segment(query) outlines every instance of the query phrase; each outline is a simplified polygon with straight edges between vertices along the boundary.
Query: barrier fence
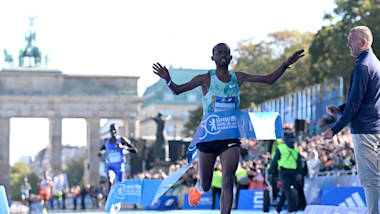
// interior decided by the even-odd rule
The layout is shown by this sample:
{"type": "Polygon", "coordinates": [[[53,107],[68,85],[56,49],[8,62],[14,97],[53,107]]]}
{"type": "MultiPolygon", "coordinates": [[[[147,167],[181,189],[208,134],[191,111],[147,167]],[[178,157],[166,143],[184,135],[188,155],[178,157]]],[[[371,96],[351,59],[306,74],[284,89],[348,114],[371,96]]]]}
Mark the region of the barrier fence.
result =
{"type": "Polygon", "coordinates": [[[262,112],[279,112],[282,119],[284,123],[293,124],[296,119],[301,119],[305,120],[310,124],[314,124],[321,119],[325,114],[327,105],[338,105],[342,104],[343,96],[343,77],[338,77],[338,78],[327,81],[323,83],[314,85],[303,90],[299,91],[274,99],[268,101],[257,105],[257,111],[262,112]]]}

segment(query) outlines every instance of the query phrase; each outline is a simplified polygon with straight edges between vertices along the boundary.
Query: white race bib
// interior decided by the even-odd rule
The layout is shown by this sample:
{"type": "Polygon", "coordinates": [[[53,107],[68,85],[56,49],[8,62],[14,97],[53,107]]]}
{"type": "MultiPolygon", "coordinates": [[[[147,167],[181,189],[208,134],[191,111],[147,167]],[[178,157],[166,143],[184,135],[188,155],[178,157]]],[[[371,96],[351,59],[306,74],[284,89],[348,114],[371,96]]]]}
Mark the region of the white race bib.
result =
{"type": "Polygon", "coordinates": [[[121,156],[120,152],[110,152],[109,155],[109,159],[110,163],[114,163],[121,162],[121,156]]]}
{"type": "Polygon", "coordinates": [[[213,112],[224,111],[228,111],[237,110],[237,107],[239,99],[237,96],[231,97],[225,97],[213,96],[212,99],[212,104],[213,108],[212,110],[213,112]]]}

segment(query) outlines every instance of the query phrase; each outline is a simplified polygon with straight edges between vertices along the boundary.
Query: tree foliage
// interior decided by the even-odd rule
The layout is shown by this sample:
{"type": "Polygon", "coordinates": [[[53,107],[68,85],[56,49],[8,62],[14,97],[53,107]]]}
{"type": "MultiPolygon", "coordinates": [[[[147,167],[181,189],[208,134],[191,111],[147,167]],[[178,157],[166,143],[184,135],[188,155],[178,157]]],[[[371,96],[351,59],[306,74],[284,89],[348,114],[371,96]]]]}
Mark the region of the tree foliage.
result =
{"type": "Polygon", "coordinates": [[[27,176],[30,172],[30,170],[27,164],[22,162],[17,162],[11,167],[10,184],[10,188],[12,200],[20,200],[21,198],[21,188],[20,188],[25,176],[27,176]]]}
{"type": "Polygon", "coordinates": [[[201,121],[203,112],[202,107],[203,106],[200,106],[194,110],[189,112],[189,118],[187,122],[186,124],[185,122],[183,134],[188,137],[192,137],[193,136],[195,132],[197,127],[201,121]]]}
{"type": "Polygon", "coordinates": [[[333,14],[327,14],[324,18],[331,20],[331,24],[328,26],[322,27],[315,35],[309,50],[311,57],[311,63],[310,72],[314,82],[321,82],[341,75],[344,79],[346,92],[354,62],[354,58],[350,54],[347,44],[347,37],[349,32],[352,27],[362,25],[368,26],[371,30],[373,34],[374,40],[372,47],[375,53],[380,54],[380,27],[378,24],[380,21],[380,0],[337,0],[333,14]]]}
{"type": "Polygon", "coordinates": [[[84,157],[82,157],[78,159],[73,159],[68,161],[64,170],[64,173],[66,173],[69,185],[71,186],[75,186],[83,184],[82,179],[83,179],[84,171],[84,157]]]}
{"type": "Polygon", "coordinates": [[[270,33],[268,36],[269,41],[262,41],[256,44],[249,41],[245,41],[239,44],[236,50],[238,56],[233,65],[233,70],[238,71],[243,71],[259,75],[266,75],[272,72],[280,66],[291,54],[300,49],[305,49],[306,53],[305,57],[302,58],[277,81],[271,86],[255,83],[245,83],[241,88],[241,108],[246,108],[250,106],[252,102],[258,104],[270,99],[282,96],[289,93],[303,88],[311,83],[309,78],[308,69],[310,65],[310,60],[307,51],[311,43],[313,35],[312,33],[306,33],[302,34],[297,31],[291,31],[285,30],[285,31],[270,33]]]}

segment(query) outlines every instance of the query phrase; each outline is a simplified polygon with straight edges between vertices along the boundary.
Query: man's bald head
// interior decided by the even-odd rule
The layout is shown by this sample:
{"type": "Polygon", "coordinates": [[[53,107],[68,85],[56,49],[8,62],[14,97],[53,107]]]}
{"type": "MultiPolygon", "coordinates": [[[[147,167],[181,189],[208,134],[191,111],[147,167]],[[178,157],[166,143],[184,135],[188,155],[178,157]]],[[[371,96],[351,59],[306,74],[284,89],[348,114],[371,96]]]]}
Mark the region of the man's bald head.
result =
{"type": "Polygon", "coordinates": [[[357,57],[364,51],[370,48],[372,44],[373,40],[372,34],[369,28],[365,26],[359,26],[352,28],[348,36],[347,41],[347,47],[349,47],[351,54],[353,57],[357,57]]]}
{"type": "Polygon", "coordinates": [[[373,38],[371,30],[368,27],[364,26],[357,26],[353,28],[352,28],[350,32],[351,33],[356,33],[359,39],[363,39],[367,41],[368,42],[368,46],[367,48],[371,47],[371,46],[373,42],[373,38]]]}

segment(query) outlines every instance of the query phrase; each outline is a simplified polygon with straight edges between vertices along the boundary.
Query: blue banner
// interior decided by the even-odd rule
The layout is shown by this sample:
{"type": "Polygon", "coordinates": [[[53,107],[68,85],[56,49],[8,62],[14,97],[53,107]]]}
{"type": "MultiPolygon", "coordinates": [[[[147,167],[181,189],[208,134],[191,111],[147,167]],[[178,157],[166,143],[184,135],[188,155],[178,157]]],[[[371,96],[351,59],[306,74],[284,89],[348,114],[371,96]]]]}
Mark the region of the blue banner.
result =
{"type": "Polygon", "coordinates": [[[324,187],[322,193],[322,205],[331,205],[343,207],[365,207],[366,205],[365,195],[364,190],[362,187],[324,187]]]}
{"type": "Polygon", "coordinates": [[[281,118],[277,112],[254,112],[232,111],[222,111],[218,112],[212,112],[204,115],[200,124],[197,129],[192,142],[192,145],[203,142],[207,142],[217,140],[231,139],[238,138],[267,140],[278,139],[283,137],[282,123],[281,118]]]}
{"type": "Polygon", "coordinates": [[[328,187],[349,186],[358,186],[360,182],[358,176],[324,176],[322,177],[307,178],[306,177],[305,182],[304,190],[307,203],[308,204],[317,205],[321,205],[322,203],[322,192],[323,188],[328,187]]]}
{"type": "MultiPolygon", "coordinates": [[[[201,198],[197,206],[195,207],[191,207],[188,203],[188,193],[186,193],[184,199],[184,203],[182,209],[211,209],[212,207],[212,194],[210,193],[203,193],[201,198]]],[[[219,204],[219,201],[216,201],[217,204],[219,204]]]]}
{"type": "Polygon", "coordinates": [[[365,207],[343,207],[333,206],[313,205],[307,205],[307,206],[304,211],[304,214],[322,214],[320,213],[327,214],[367,214],[367,208],[365,207]]]}
{"type": "Polygon", "coordinates": [[[238,205],[238,209],[258,210],[262,210],[263,208],[264,192],[261,190],[240,190],[239,197],[238,205]]]}
{"type": "Polygon", "coordinates": [[[108,196],[105,208],[106,211],[109,212],[111,211],[111,207],[113,204],[124,203],[138,204],[144,206],[152,204],[154,194],[158,189],[159,185],[162,183],[162,179],[135,179],[133,180],[127,180],[123,182],[118,183],[113,186],[108,196]]]}
{"type": "Polygon", "coordinates": [[[145,207],[146,210],[171,210],[176,209],[177,205],[177,197],[175,196],[162,196],[157,200],[155,201],[151,204],[145,207]]]}

